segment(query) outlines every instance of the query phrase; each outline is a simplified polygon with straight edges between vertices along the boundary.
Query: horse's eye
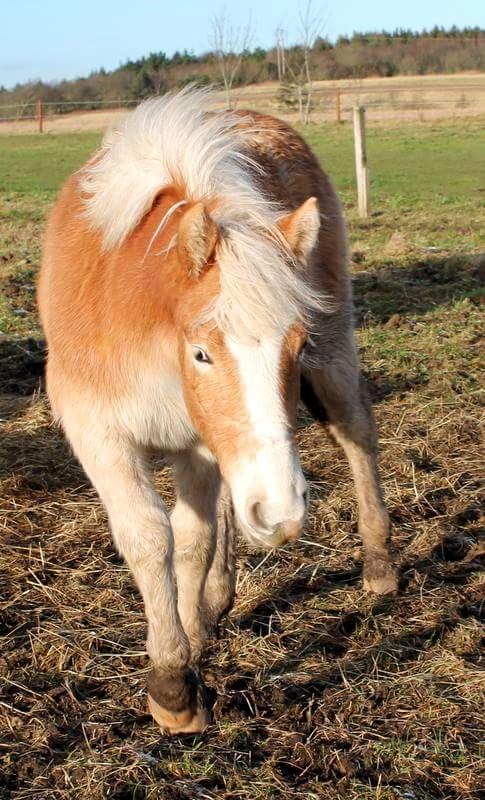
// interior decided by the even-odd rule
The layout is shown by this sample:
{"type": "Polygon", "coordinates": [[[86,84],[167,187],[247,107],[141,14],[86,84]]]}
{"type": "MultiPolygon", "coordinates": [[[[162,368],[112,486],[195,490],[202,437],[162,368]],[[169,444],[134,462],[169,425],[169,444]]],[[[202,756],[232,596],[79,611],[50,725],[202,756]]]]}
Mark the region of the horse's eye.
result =
{"type": "Polygon", "coordinates": [[[199,363],[212,364],[210,357],[208,355],[202,348],[194,346],[193,351],[194,349],[194,360],[199,363]]]}

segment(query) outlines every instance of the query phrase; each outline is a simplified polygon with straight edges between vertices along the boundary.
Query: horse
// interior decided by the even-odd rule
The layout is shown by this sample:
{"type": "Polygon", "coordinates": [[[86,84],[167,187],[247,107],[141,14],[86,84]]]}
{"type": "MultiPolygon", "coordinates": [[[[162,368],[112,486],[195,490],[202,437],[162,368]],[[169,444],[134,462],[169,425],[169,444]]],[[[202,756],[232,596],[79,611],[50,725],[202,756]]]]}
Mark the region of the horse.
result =
{"type": "Polygon", "coordinates": [[[389,522],[377,473],[375,425],[361,378],[353,328],[346,228],[337,194],[307,144],[291,127],[276,118],[249,111],[219,112],[208,110],[208,94],[191,89],[144,101],[105,137],[100,150],[66,182],[50,215],[46,231],[38,291],[40,314],[48,345],[47,390],[53,413],[106,509],[115,545],[126,561],[143,598],[147,624],[147,651],[152,665],[147,680],[149,712],[165,733],[200,733],[211,720],[198,667],[205,643],[233,599],[235,588],[235,526],[255,546],[271,549],[298,539],[307,514],[308,489],[295,446],[296,413],[300,397],[312,415],[326,425],[348,457],[356,488],[360,533],[364,546],[364,589],[380,594],[396,592],[396,574],[389,548],[389,522]],[[148,454],[158,450],[174,468],[177,499],[170,515],[152,484],[148,454]]]}

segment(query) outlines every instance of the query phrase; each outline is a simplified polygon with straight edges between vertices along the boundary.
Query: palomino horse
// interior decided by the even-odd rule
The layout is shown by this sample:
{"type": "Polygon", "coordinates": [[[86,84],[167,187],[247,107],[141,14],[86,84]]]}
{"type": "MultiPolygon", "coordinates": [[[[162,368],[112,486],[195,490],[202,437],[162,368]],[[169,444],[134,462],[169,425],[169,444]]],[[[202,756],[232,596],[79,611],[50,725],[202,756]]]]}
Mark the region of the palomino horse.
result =
{"type": "Polygon", "coordinates": [[[254,113],[206,113],[207,94],[188,91],[143,102],[104,142],[102,148],[64,187],[48,223],[39,289],[39,303],[49,350],[47,380],[52,409],[107,509],[115,543],[126,560],[143,597],[148,625],[147,649],[153,666],[148,682],[150,710],[161,727],[172,732],[202,731],[209,720],[196,672],[204,642],[234,595],[233,508],[240,530],[253,543],[270,549],[298,538],[305,519],[309,494],[294,444],[294,427],[301,380],[303,400],[316,417],[327,423],[349,459],[357,491],[360,533],[364,543],[364,586],[377,593],[394,592],[397,583],[388,548],[389,524],[377,477],[375,435],[371,413],[361,385],[353,332],[345,227],[336,193],[304,141],[282,121],[254,113]],[[176,469],[177,501],[170,517],[152,485],[145,456],[153,448],[163,452],[176,469]]]}

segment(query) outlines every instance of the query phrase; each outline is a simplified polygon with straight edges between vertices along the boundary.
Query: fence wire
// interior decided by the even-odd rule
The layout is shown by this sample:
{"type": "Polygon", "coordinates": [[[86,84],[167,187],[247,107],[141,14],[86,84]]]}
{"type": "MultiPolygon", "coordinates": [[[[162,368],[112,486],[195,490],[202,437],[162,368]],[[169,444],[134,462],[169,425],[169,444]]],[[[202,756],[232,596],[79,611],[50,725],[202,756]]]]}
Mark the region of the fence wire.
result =
{"type": "MultiPolygon", "coordinates": [[[[438,112],[446,116],[485,113],[485,83],[481,86],[465,80],[457,87],[443,86],[417,87],[403,86],[376,87],[350,86],[326,88],[315,86],[312,95],[312,112],[316,117],[325,119],[350,120],[353,106],[363,105],[367,108],[370,117],[395,113],[418,118],[426,112],[438,112]]],[[[84,112],[128,109],[137,105],[141,100],[129,99],[111,99],[113,100],[33,101],[28,103],[0,105],[0,123],[42,120],[47,121],[57,118],[84,112]]],[[[295,111],[297,102],[288,97],[283,97],[279,88],[250,93],[252,87],[247,87],[247,93],[243,90],[239,96],[239,105],[247,104],[257,109],[283,114],[295,111]]]]}

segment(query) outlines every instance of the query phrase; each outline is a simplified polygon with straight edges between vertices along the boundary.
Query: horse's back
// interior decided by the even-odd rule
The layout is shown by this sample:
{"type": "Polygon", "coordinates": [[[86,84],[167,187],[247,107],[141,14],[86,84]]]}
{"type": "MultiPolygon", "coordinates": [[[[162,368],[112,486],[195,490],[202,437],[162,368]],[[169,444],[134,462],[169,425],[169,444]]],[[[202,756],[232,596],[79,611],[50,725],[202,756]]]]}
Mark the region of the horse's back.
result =
{"type": "Polygon", "coordinates": [[[249,111],[236,112],[241,118],[239,128],[248,133],[249,154],[261,169],[261,188],[269,199],[276,201],[289,211],[295,210],[308,198],[313,196],[318,199],[321,216],[320,238],[313,265],[314,279],[321,288],[337,300],[348,300],[350,292],[347,270],[347,234],[340,203],[332,183],[320,165],[315,155],[300,135],[284,121],[271,116],[249,111]]]}

